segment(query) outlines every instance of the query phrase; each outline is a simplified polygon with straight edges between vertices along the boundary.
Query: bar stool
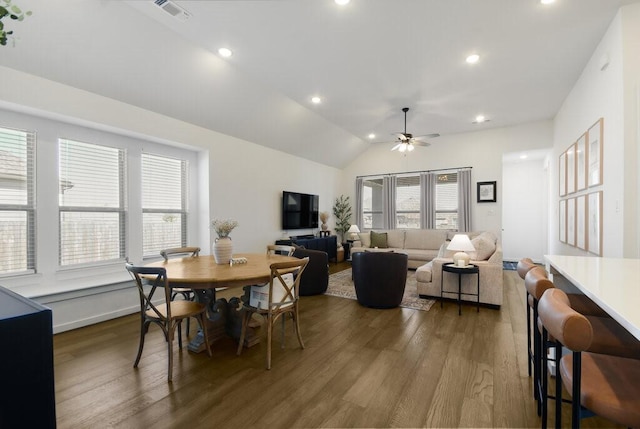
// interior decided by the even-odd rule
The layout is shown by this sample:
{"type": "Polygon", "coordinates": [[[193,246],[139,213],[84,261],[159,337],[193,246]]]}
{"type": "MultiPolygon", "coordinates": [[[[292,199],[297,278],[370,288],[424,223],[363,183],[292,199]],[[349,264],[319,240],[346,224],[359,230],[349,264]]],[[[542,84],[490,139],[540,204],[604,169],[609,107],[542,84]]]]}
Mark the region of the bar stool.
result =
{"type": "MultiPolygon", "coordinates": [[[[525,276],[525,287],[527,291],[527,303],[529,308],[532,312],[534,321],[538,322],[538,302],[546,290],[551,289],[555,287],[552,281],[548,279],[548,274],[546,270],[540,266],[536,266],[528,271],[525,276]]],[[[533,329],[533,356],[532,360],[533,364],[534,385],[533,390],[534,398],[538,403],[537,411],[539,416],[543,412],[541,400],[546,393],[542,387],[541,369],[546,355],[546,350],[541,333],[541,329],[533,329]]],[[[594,324],[617,332],[616,327],[617,323],[608,317],[601,317],[605,312],[586,296],[581,294],[569,294],[568,297],[571,308],[580,313],[591,317],[595,317],[594,324]]],[[[612,343],[611,348],[619,351],[623,346],[614,346],[612,343]]],[[[529,353],[531,356],[531,348],[529,348],[529,353]]]]}
{"type": "MultiPolygon", "coordinates": [[[[638,356],[640,342],[623,329],[624,333],[610,331],[591,323],[598,317],[589,317],[581,314],[571,308],[569,297],[562,291],[556,288],[545,291],[538,304],[538,313],[544,338],[551,334],[555,342],[557,367],[556,376],[556,409],[555,426],[561,427],[562,384],[570,392],[572,399],[572,427],[578,428],[584,412],[588,411],[629,427],[640,427],[640,360],[632,357],[638,356]],[[628,341],[630,346],[623,357],[600,353],[608,352],[605,344],[612,341],[611,337],[616,337],[616,341],[624,343],[628,341]],[[560,357],[562,345],[572,351],[571,355],[560,357]]],[[[547,399],[545,395],[543,409],[543,428],[546,427],[546,406],[547,399]]],[[[546,364],[543,369],[545,393],[547,385],[546,364]]]]}
{"type": "MultiPolygon", "coordinates": [[[[526,302],[527,334],[528,364],[528,376],[532,376],[532,364],[534,360],[534,357],[532,345],[531,312],[532,306],[529,302],[531,296],[527,291],[526,296],[526,302]]],[[[522,258],[517,265],[516,270],[520,278],[524,280],[526,275],[529,271],[537,266],[531,258],[522,258]]]]}

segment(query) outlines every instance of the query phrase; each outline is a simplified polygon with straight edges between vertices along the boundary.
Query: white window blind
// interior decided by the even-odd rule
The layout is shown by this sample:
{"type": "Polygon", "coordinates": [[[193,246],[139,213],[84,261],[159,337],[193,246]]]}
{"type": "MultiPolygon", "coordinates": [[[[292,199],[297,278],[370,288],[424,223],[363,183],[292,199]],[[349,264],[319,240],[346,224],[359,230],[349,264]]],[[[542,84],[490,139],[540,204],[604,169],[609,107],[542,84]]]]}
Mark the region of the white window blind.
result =
{"type": "Polygon", "coordinates": [[[188,161],[143,153],[142,158],[142,188],[143,232],[143,256],[157,256],[162,249],[176,247],[186,246],[188,186],[187,174],[188,170],[188,161]]]}
{"type": "Polygon", "coordinates": [[[0,127],[0,275],[26,273],[35,272],[35,133],[31,132],[0,127]]]}
{"type": "Polygon", "coordinates": [[[59,175],[60,179],[59,200],[60,219],[59,262],[60,266],[95,263],[123,259],[125,252],[125,218],[126,214],[125,199],[125,151],[121,149],[89,143],[59,139],[59,175]]]}
{"type": "Polygon", "coordinates": [[[411,228],[418,229],[421,227],[420,214],[421,202],[420,175],[415,176],[399,176],[396,180],[396,228],[411,228]]]}
{"type": "Polygon", "coordinates": [[[438,174],[436,182],[436,229],[449,229],[458,230],[458,194],[457,173],[449,173],[447,174],[438,174]]]}
{"type": "Polygon", "coordinates": [[[383,217],[382,206],[383,202],[382,198],[383,190],[383,178],[377,178],[375,179],[371,179],[363,180],[362,199],[363,221],[363,228],[367,229],[378,228],[382,228],[384,223],[383,217]]]}

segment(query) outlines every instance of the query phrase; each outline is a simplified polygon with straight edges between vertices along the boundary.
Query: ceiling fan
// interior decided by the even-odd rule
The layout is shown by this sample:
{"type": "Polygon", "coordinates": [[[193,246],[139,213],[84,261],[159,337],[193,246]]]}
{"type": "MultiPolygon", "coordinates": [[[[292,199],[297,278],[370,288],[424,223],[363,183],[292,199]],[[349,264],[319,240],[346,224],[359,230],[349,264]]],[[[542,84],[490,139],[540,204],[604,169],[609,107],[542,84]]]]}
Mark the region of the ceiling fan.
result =
{"type": "Polygon", "coordinates": [[[400,133],[393,133],[397,138],[397,144],[391,149],[392,151],[397,150],[400,152],[409,152],[414,150],[415,146],[429,146],[431,145],[427,142],[420,139],[424,138],[434,138],[439,136],[439,133],[434,133],[426,135],[414,137],[411,133],[407,133],[406,128],[406,119],[407,113],[409,110],[408,106],[401,109],[404,113],[404,132],[400,133]]]}

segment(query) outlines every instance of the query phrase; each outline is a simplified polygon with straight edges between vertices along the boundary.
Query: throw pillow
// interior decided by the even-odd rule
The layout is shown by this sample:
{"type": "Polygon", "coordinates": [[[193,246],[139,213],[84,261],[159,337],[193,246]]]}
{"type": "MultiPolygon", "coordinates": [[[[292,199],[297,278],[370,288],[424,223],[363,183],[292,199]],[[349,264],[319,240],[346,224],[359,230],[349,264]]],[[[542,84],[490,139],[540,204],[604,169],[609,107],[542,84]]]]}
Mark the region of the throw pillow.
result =
{"type": "Polygon", "coordinates": [[[362,247],[369,248],[371,243],[370,238],[370,232],[363,232],[359,233],[359,236],[362,247]]]}
{"type": "Polygon", "coordinates": [[[493,241],[484,236],[481,235],[471,240],[471,241],[476,251],[475,250],[476,256],[471,259],[481,261],[488,260],[495,251],[496,247],[493,241]]]}
{"type": "Polygon", "coordinates": [[[374,231],[371,231],[371,248],[386,248],[388,247],[387,242],[387,233],[378,233],[374,231]]]}

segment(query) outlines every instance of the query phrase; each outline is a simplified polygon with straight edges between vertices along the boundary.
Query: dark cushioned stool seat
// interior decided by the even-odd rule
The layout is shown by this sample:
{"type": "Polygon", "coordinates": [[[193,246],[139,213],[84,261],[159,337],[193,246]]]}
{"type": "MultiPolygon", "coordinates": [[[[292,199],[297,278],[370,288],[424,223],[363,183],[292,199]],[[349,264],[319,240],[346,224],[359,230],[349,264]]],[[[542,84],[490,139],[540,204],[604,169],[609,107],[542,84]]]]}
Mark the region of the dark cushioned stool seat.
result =
{"type": "Polygon", "coordinates": [[[405,253],[383,252],[359,252],[352,255],[353,278],[358,302],[362,305],[374,308],[390,308],[397,307],[401,302],[404,294],[408,265],[408,257],[405,253]]]}

